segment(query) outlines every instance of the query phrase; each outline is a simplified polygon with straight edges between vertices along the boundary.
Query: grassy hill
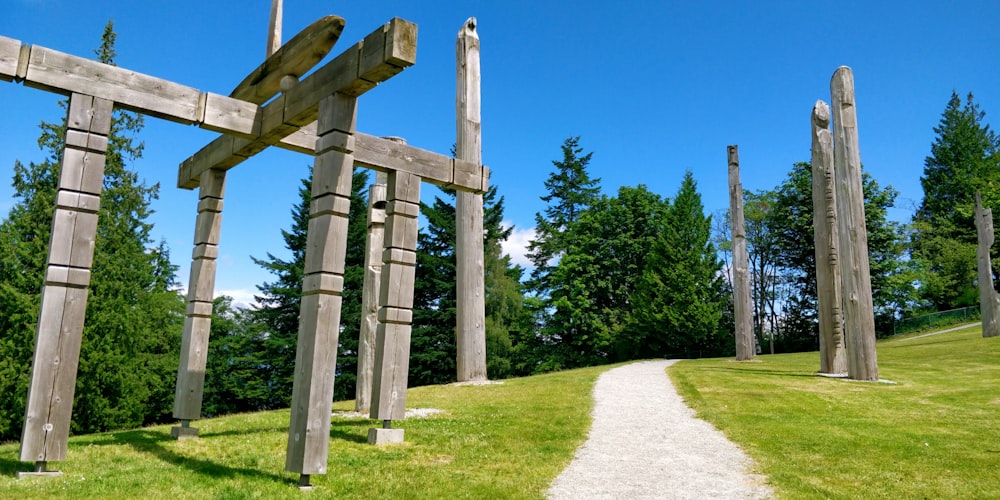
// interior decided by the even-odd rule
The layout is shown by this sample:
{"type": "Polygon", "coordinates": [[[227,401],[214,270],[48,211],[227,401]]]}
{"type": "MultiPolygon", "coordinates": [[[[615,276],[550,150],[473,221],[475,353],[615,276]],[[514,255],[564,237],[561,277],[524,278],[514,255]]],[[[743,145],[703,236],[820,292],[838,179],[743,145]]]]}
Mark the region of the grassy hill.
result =
{"type": "Polygon", "coordinates": [[[668,372],[684,397],[701,417],[713,423],[751,455],[781,498],[1000,498],[1000,338],[982,339],[979,326],[939,335],[889,340],[878,344],[879,376],[895,383],[865,383],[821,378],[814,375],[820,364],[817,352],[758,357],[760,362],[737,363],[726,360],[697,360],[675,364],[668,372]]]}
{"type": "MultiPolygon", "coordinates": [[[[1000,498],[1000,338],[983,339],[978,327],[945,334],[881,342],[878,347],[880,376],[895,383],[863,383],[817,377],[818,353],[760,356],[756,362],[736,363],[727,359],[692,360],[676,364],[667,371],[689,404],[750,453],[781,498],[1000,498]]],[[[329,473],[311,477],[316,488],[306,495],[318,498],[540,498],[586,437],[592,405],[591,390],[598,375],[611,367],[598,367],[507,381],[503,385],[426,387],[409,390],[409,406],[444,410],[435,416],[398,423],[406,432],[406,444],[382,448],[365,445],[367,429],[378,423],[336,414],[332,419],[329,473]]],[[[170,438],[168,426],[75,437],[70,440],[68,460],[54,465],[65,473],[61,478],[15,480],[15,472],[31,470],[31,464],[17,462],[17,443],[0,444],[0,498],[303,498],[295,486],[297,475],[284,472],[284,460],[288,410],[200,420],[201,439],[177,442],[170,438]]],[[[337,403],[335,410],[350,411],[352,403],[337,403]]]]}

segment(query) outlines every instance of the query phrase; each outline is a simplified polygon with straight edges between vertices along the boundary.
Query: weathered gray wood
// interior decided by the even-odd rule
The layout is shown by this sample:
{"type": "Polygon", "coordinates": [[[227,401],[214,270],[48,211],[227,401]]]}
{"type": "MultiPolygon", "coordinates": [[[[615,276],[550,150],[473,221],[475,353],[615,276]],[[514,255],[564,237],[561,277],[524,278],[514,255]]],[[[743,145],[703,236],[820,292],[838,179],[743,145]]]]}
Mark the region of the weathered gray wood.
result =
{"type": "MultiPolygon", "coordinates": [[[[456,292],[457,302],[456,321],[457,381],[478,381],[487,379],[485,325],[484,257],[483,226],[483,198],[481,194],[459,191],[456,195],[456,292]]],[[[476,165],[481,165],[480,62],[480,41],[476,31],[476,18],[469,18],[459,32],[456,45],[457,57],[457,93],[456,98],[457,130],[456,157],[476,165]]],[[[459,176],[456,168],[456,182],[459,176]]]]}
{"type": "Polygon", "coordinates": [[[834,156],[843,300],[844,300],[845,333],[848,344],[848,375],[850,379],[873,381],[878,379],[877,356],[875,342],[874,317],[861,169],[853,73],[849,67],[843,66],[836,71],[831,80],[832,111],[834,130],[834,156]]]}
{"type": "Polygon", "coordinates": [[[389,172],[388,177],[385,243],[379,301],[380,306],[376,345],[375,364],[370,418],[381,420],[400,420],[405,418],[405,411],[411,326],[417,238],[417,215],[411,208],[418,206],[420,197],[420,177],[404,172],[389,172]]]}
{"type": "Polygon", "coordinates": [[[272,0],[272,7],[270,12],[267,44],[265,58],[269,57],[276,53],[280,48],[282,44],[283,6],[282,0],[272,0]]]}
{"type": "Polygon", "coordinates": [[[0,80],[10,81],[17,77],[18,64],[21,51],[21,45],[20,41],[6,37],[0,36],[0,80]]]}
{"type": "MultiPolygon", "coordinates": [[[[356,97],[393,75],[412,65],[415,60],[415,41],[416,26],[395,17],[387,24],[375,31],[380,35],[372,40],[382,40],[383,44],[411,43],[412,47],[383,46],[382,59],[368,67],[359,67],[360,55],[363,43],[359,42],[311,74],[296,86],[262,108],[257,114],[262,126],[255,128],[252,141],[239,149],[243,156],[235,153],[221,160],[209,161],[216,157],[213,153],[226,148],[210,144],[181,164],[178,174],[178,187],[189,189],[195,187],[202,172],[211,168],[231,168],[251,155],[279,142],[282,134],[274,134],[275,129],[281,129],[285,135],[316,120],[320,100],[335,93],[352,97],[356,97]],[[265,116],[281,117],[270,121],[265,128],[263,120],[265,116]],[[399,53],[412,55],[411,59],[400,59],[399,53]],[[397,36],[399,32],[407,33],[412,32],[412,37],[397,36]]],[[[215,141],[226,141],[220,138],[215,141]]]]}
{"type": "Polygon", "coordinates": [[[733,278],[736,361],[747,361],[755,356],[755,344],[752,323],[752,312],[748,254],[745,227],[742,186],[739,167],[738,146],[732,145],[727,148],[730,204],[733,263],[732,274],[733,278]]]}
{"type": "Polygon", "coordinates": [[[839,262],[839,232],[837,219],[836,188],[833,154],[833,138],[829,129],[830,111],[826,103],[819,99],[814,106],[811,117],[812,129],[812,147],[811,154],[815,249],[817,274],[817,290],[821,373],[836,374],[847,373],[847,364],[843,325],[841,272],[839,262]]]}
{"type": "MultiPolygon", "coordinates": [[[[306,248],[304,284],[296,356],[286,461],[286,470],[304,475],[325,474],[327,465],[330,421],[334,383],[334,373],[340,322],[349,204],[351,194],[353,161],[350,151],[332,147],[316,156],[313,173],[313,194],[306,248]],[[317,274],[326,275],[311,280],[317,274]]],[[[328,136],[350,135],[353,131],[357,100],[353,95],[332,94],[321,101],[319,122],[328,133],[321,135],[317,143],[317,152],[328,136]]]]}
{"type": "Polygon", "coordinates": [[[378,325],[379,302],[382,267],[382,254],[384,246],[384,232],[386,196],[386,185],[377,183],[369,186],[368,213],[368,230],[366,244],[363,285],[361,321],[358,346],[355,408],[355,412],[366,412],[370,410],[375,361],[375,348],[378,325]]]}
{"type": "Polygon", "coordinates": [[[255,68],[231,93],[229,97],[258,104],[264,103],[279,92],[281,79],[285,76],[301,77],[327,55],[340,37],[345,24],[344,19],[337,16],[326,16],[314,22],[282,46],[280,40],[280,12],[277,24],[272,24],[272,30],[269,34],[269,49],[278,46],[259,67],[255,68]],[[273,30],[278,30],[276,39],[273,30]]]}
{"type": "MultiPolygon", "coordinates": [[[[201,176],[200,185],[198,211],[195,228],[194,243],[187,298],[188,303],[176,383],[173,416],[183,422],[200,419],[204,389],[204,380],[209,342],[217,265],[216,261],[220,240],[223,199],[225,193],[226,171],[215,168],[201,176]]],[[[196,429],[187,434],[176,434],[177,438],[198,436],[196,429]]]]}
{"type": "Polygon", "coordinates": [[[978,191],[975,195],[975,220],[977,231],[977,264],[982,325],[982,334],[984,338],[1000,336],[1000,294],[995,291],[990,251],[995,239],[992,209],[982,207],[981,195],[978,191]]]}
{"type": "MultiPolygon", "coordinates": [[[[67,145],[64,149],[62,169],[53,224],[46,275],[46,283],[43,287],[34,355],[19,457],[23,461],[43,462],[65,460],[85,314],[89,281],[97,224],[96,212],[99,204],[93,200],[100,192],[100,183],[94,186],[79,180],[86,177],[82,170],[103,171],[103,165],[93,164],[98,158],[103,162],[103,150],[88,149],[82,155],[68,155],[76,146],[67,145]],[[81,191],[81,186],[90,191],[81,191]]],[[[91,134],[106,137],[110,131],[110,118],[113,102],[73,93],[70,98],[67,123],[69,128],[84,135],[91,134]]],[[[88,148],[107,144],[106,140],[88,141],[88,148]]]]}

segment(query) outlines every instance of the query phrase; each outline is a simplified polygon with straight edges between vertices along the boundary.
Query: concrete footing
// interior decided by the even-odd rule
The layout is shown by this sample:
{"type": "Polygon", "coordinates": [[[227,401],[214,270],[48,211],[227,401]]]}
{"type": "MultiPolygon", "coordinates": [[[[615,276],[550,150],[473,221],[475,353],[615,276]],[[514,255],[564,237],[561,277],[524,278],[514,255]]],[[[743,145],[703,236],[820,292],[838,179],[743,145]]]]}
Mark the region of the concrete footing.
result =
{"type": "Polygon", "coordinates": [[[404,439],[404,429],[370,428],[368,432],[368,444],[383,445],[402,443],[404,439]]]}
{"type": "Polygon", "coordinates": [[[39,477],[60,477],[64,474],[60,471],[42,471],[40,472],[18,472],[16,477],[20,480],[21,479],[39,477]]]}
{"type": "Polygon", "coordinates": [[[171,436],[178,440],[190,439],[194,439],[198,437],[198,428],[183,426],[175,426],[171,428],[171,436]]]}

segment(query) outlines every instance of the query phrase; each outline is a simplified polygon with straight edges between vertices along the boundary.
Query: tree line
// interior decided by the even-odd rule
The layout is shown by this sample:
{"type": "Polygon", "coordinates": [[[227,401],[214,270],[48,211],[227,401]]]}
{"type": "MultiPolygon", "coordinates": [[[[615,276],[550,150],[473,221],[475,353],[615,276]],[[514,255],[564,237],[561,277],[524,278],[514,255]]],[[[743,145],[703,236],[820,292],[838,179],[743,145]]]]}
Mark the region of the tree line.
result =
{"type": "MultiPolygon", "coordinates": [[[[501,247],[515,228],[504,225],[504,198],[496,185],[484,195],[485,296],[488,374],[494,379],[642,358],[730,356],[734,351],[727,213],[706,214],[694,176],[686,171],[678,190],[668,198],[643,186],[621,187],[609,196],[588,170],[594,152],[585,151],[578,136],[565,139],[544,186],[543,209],[535,215],[535,236],[528,247],[529,270],[514,264],[501,247]]],[[[116,110],[108,152],[95,255],[74,406],[73,433],[87,433],[170,421],[185,303],[166,244],[155,240],[148,220],[160,186],[145,184],[129,166],[142,157],[142,116],[116,110]]],[[[964,101],[954,93],[945,109],[923,171],[924,200],[908,224],[887,219],[898,193],[866,174],[864,182],[874,298],[880,336],[890,333],[892,321],[906,315],[976,304],[974,194],[981,190],[985,206],[1000,206],[1000,143],[970,93],[964,101]]],[[[310,174],[306,170],[288,225],[280,234],[287,258],[269,254],[253,258],[272,278],[257,286],[256,305],[241,309],[228,297],[215,298],[203,410],[205,416],[288,407],[290,401],[310,199],[310,174]]],[[[39,146],[48,155],[41,163],[14,164],[15,203],[0,226],[0,440],[17,440],[20,435],[66,123],[42,123],[39,146]]],[[[744,194],[753,291],[755,338],[762,348],[778,352],[817,349],[816,296],[810,165],[796,162],[778,187],[744,194]]],[[[419,233],[409,383],[413,386],[455,381],[455,193],[444,191],[420,208],[425,222],[419,233]]],[[[369,175],[358,169],[353,182],[335,399],[352,399],[355,393],[369,175]]],[[[114,63],[114,30],[109,22],[96,55],[101,62],[114,63]]]]}

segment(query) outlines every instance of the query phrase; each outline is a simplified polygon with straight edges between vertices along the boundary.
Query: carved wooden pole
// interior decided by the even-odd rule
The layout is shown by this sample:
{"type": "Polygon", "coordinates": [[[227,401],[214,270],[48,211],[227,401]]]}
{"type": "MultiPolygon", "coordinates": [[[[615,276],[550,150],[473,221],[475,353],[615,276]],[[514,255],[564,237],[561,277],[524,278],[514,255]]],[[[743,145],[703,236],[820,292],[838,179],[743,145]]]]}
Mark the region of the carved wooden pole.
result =
{"type": "Polygon", "coordinates": [[[357,378],[355,412],[366,412],[370,410],[374,369],[375,363],[375,349],[377,336],[379,301],[382,267],[382,255],[384,248],[384,234],[386,195],[386,174],[379,172],[376,176],[376,183],[369,186],[368,213],[368,231],[366,243],[365,268],[363,283],[362,314],[359,337],[357,378]]]}
{"type": "MultiPolygon", "coordinates": [[[[457,301],[457,328],[456,335],[457,357],[457,381],[487,380],[486,361],[483,220],[483,195],[458,190],[456,198],[456,217],[457,239],[456,253],[457,301]]],[[[458,33],[457,48],[457,132],[456,157],[481,165],[480,65],[479,40],[476,30],[476,18],[469,18],[458,33]]]]}
{"type": "Polygon", "coordinates": [[[752,312],[747,243],[746,239],[742,187],[739,166],[738,145],[732,145],[727,148],[728,164],[733,262],[732,272],[733,278],[733,291],[735,326],[736,361],[747,361],[755,356],[755,344],[752,323],[752,312]]]}
{"type": "Polygon", "coordinates": [[[850,67],[842,66],[834,74],[831,81],[831,90],[834,131],[834,156],[840,249],[845,321],[845,332],[848,344],[848,375],[851,379],[873,381],[878,380],[877,357],[875,343],[874,318],[865,217],[853,75],[850,67]]]}
{"type": "Polygon", "coordinates": [[[212,169],[202,174],[195,231],[193,258],[191,266],[187,300],[188,300],[176,387],[173,415],[182,425],[171,428],[172,437],[180,439],[197,437],[198,429],[189,426],[190,421],[199,419],[203,400],[203,392],[213,305],[217,255],[220,238],[226,171],[217,169],[212,169]]]}
{"type": "Polygon", "coordinates": [[[381,279],[379,321],[376,344],[374,383],[372,389],[371,418],[384,421],[383,429],[369,429],[368,443],[377,444],[402,441],[403,429],[391,429],[391,421],[405,419],[405,411],[413,302],[421,178],[413,174],[397,171],[388,174],[385,244],[381,279]]]}
{"type": "Polygon", "coordinates": [[[975,197],[976,224],[978,237],[977,256],[977,264],[979,281],[980,303],[982,323],[982,333],[984,338],[1000,336],[1000,295],[995,291],[990,254],[990,250],[994,242],[994,230],[992,210],[983,208],[980,193],[976,192],[975,197]]]}
{"type": "Polygon", "coordinates": [[[113,101],[73,93],[70,98],[66,135],[40,310],[20,452],[20,461],[35,462],[37,473],[46,473],[47,461],[65,461],[76,381],[97,227],[106,151],[111,127],[113,101]]]}
{"type": "Polygon", "coordinates": [[[326,474],[330,423],[341,312],[349,211],[354,160],[353,144],[356,121],[356,97],[333,94],[320,102],[317,126],[316,156],[313,170],[312,191],[303,278],[300,320],[297,341],[286,464],[286,471],[301,473],[300,486],[308,486],[310,474],[326,474]]]}
{"type": "Polygon", "coordinates": [[[812,188],[814,215],[814,232],[816,261],[821,373],[834,374],[847,373],[846,349],[844,339],[841,284],[841,273],[839,263],[839,232],[837,224],[837,202],[833,155],[833,138],[829,129],[830,119],[830,109],[824,101],[818,100],[814,106],[811,119],[812,127],[812,188]]]}
{"type": "Polygon", "coordinates": [[[282,19],[283,9],[282,0],[272,0],[272,6],[270,15],[266,53],[266,58],[275,53],[282,46],[282,19]]]}

